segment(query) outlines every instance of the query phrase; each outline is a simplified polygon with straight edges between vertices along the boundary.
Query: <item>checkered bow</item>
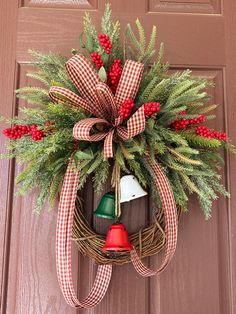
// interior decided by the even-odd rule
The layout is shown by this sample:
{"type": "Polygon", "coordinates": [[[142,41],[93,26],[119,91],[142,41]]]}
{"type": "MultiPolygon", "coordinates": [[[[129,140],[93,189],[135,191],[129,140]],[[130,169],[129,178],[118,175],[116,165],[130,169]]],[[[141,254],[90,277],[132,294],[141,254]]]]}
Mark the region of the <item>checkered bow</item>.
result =
{"type": "Polygon", "coordinates": [[[110,89],[105,83],[101,82],[98,75],[89,62],[83,55],[79,54],[70,59],[66,64],[67,71],[72,81],[78,89],[82,98],[71,91],[61,87],[54,86],[50,88],[49,93],[50,97],[56,102],[68,100],[73,105],[79,106],[91,113],[93,117],[84,119],[75,124],[73,130],[73,134],[76,140],[96,141],[100,141],[104,139],[104,157],[113,157],[113,153],[112,144],[115,137],[122,140],[127,140],[143,132],[145,128],[145,120],[144,107],[142,106],[131,116],[127,123],[127,128],[121,125],[123,119],[118,114],[118,109],[125,100],[130,99],[134,99],[138,89],[142,75],[143,69],[143,64],[131,60],[127,60],[124,67],[117,89],[115,97],[110,89]]]}

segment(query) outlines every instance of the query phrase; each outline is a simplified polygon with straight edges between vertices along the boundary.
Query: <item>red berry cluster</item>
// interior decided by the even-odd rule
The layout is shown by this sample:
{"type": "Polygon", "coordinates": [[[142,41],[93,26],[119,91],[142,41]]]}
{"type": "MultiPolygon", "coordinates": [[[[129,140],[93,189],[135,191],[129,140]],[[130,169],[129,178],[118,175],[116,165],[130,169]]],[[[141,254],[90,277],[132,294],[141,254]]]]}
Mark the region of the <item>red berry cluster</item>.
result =
{"type": "Polygon", "coordinates": [[[101,57],[98,53],[99,52],[95,52],[90,55],[91,57],[91,61],[95,64],[98,69],[100,69],[103,65],[104,67],[104,63],[101,57]]]}
{"type": "Polygon", "coordinates": [[[106,54],[110,54],[110,50],[112,49],[112,44],[111,44],[109,36],[105,34],[99,34],[98,37],[101,45],[106,52],[106,54]]]}
{"type": "Polygon", "coordinates": [[[38,141],[42,139],[42,138],[46,136],[45,132],[41,130],[39,130],[37,125],[32,125],[31,128],[31,137],[34,141],[38,141]]]}
{"type": "Polygon", "coordinates": [[[115,60],[114,60],[112,65],[107,74],[108,76],[107,84],[111,89],[114,94],[115,94],[122,72],[122,69],[121,60],[117,59],[115,60]]]}
{"type": "Polygon", "coordinates": [[[31,134],[31,138],[35,141],[41,140],[42,138],[46,136],[44,132],[41,130],[37,130],[38,126],[36,125],[28,126],[30,125],[16,125],[11,128],[6,128],[8,129],[3,130],[3,134],[9,138],[15,140],[19,139],[24,135],[31,134]]]}
{"type": "Polygon", "coordinates": [[[31,130],[30,126],[26,125],[15,125],[11,128],[7,128],[3,130],[3,134],[9,138],[14,140],[19,139],[24,135],[29,134],[31,130]]]}
{"type": "Polygon", "coordinates": [[[147,117],[150,117],[157,112],[161,111],[160,110],[160,103],[156,102],[148,102],[150,103],[145,103],[144,106],[144,112],[147,117]]]}
{"type": "MultiPolygon", "coordinates": [[[[206,117],[205,116],[201,114],[200,116],[192,119],[188,119],[182,118],[184,119],[178,119],[172,122],[171,126],[176,130],[179,130],[184,129],[191,125],[197,124],[201,124],[202,122],[206,121],[206,117]]],[[[178,113],[181,115],[186,114],[186,112],[185,111],[178,113]]]]}
{"type": "Polygon", "coordinates": [[[130,116],[131,112],[135,105],[134,104],[133,100],[132,99],[128,99],[124,101],[118,111],[119,115],[124,119],[128,118],[130,116]]]}
{"type": "Polygon", "coordinates": [[[206,116],[205,116],[201,114],[200,116],[195,118],[189,119],[189,124],[193,125],[194,124],[200,124],[206,121],[207,120],[206,116]]]}
{"type": "Polygon", "coordinates": [[[227,139],[227,134],[222,132],[212,131],[207,127],[205,126],[198,126],[196,129],[196,134],[204,137],[210,138],[214,138],[219,140],[226,141],[227,139]]]}
{"type": "Polygon", "coordinates": [[[187,119],[178,119],[180,120],[176,120],[171,123],[171,127],[175,129],[176,131],[187,128],[189,125],[189,120],[187,119]]]}

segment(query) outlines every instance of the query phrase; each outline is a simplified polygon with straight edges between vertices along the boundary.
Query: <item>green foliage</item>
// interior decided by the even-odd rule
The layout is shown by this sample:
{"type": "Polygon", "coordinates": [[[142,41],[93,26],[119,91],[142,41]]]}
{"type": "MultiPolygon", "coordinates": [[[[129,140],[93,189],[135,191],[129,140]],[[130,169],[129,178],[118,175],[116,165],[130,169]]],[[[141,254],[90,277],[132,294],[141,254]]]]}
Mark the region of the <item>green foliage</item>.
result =
{"type": "Polygon", "coordinates": [[[89,13],[85,13],[84,19],[83,20],[84,30],[84,34],[86,38],[86,43],[80,48],[86,48],[89,53],[91,53],[97,50],[99,46],[98,36],[96,28],[92,21],[91,17],[89,13]]]}
{"type": "Polygon", "coordinates": [[[191,143],[192,143],[193,147],[202,147],[215,148],[219,148],[221,145],[222,147],[222,142],[216,139],[208,138],[197,135],[194,133],[190,131],[182,131],[181,134],[183,137],[184,138],[191,143]]]}
{"type": "Polygon", "coordinates": [[[108,178],[109,172],[109,164],[108,160],[103,160],[94,172],[94,188],[97,194],[99,194],[103,191],[105,183],[106,183],[108,178]]]}
{"type": "Polygon", "coordinates": [[[106,54],[104,50],[100,45],[98,38],[98,33],[95,26],[92,21],[92,19],[89,13],[85,13],[84,20],[83,19],[84,31],[80,38],[80,46],[82,49],[83,54],[89,58],[88,55],[96,51],[100,54],[104,62],[106,70],[110,66],[112,59],[121,58],[120,35],[120,24],[118,21],[114,22],[111,19],[111,8],[109,3],[105,5],[104,16],[103,14],[101,21],[101,33],[107,34],[110,38],[112,45],[112,56],[106,54]]]}
{"type": "MultiPolygon", "coordinates": [[[[197,117],[201,114],[207,115],[207,120],[215,118],[210,112],[216,109],[217,105],[207,103],[210,99],[206,89],[213,84],[201,78],[193,76],[189,70],[173,73],[168,73],[168,64],[163,62],[164,47],[162,43],[154,62],[157,33],[157,29],[154,25],[148,40],[141,22],[136,19],[136,31],[133,31],[129,23],[126,28],[123,48],[120,43],[120,23],[111,21],[111,6],[107,4],[101,22],[101,32],[109,35],[112,45],[112,54],[108,56],[100,45],[98,38],[98,33],[89,14],[86,13],[83,22],[84,30],[79,39],[81,49],[84,55],[90,60],[90,54],[96,51],[100,54],[104,62],[104,66],[98,72],[100,79],[106,83],[107,77],[107,71],[114,59],[120,58],[124,63],[129,57],[145,65],[144,71],[135,101],[136,109],[146,102],[157,102],[161,104],[160,111],[146,121],[144,133],[123,142],[116,137],[113,143],[114,158],[124,173],[133,173],[142,185],[151,190],[157,204],[161,206],[160,196],[154,182],[152,170],[146,160],[146,154],[162,165],[171,185],[176,202],[183,210],[187,210],[189,194],[193,193],[197,194],[200,204],[207,219],[211,216],[211,209],[212,203],[220,194],[226,197],[230,196],[221,183],[221,176],[217,173],[225,162],[219,152],[219,148],[225,148],[231,152],[236,153],[236,149],[229,141],[225,142],[215,139],[196,135],[194,127],[177,132],[171,125],[173,121],[180,118],[179,113],[185,111],[181,118],[188,119],[197,117]]],[[[60,86],[68,89],[79,95],[78,91],[69,78],[65,69],[67,58],[58,54],[29,51],[34,58],[34,71],[28,73],[28,77],[38,82],[37,86],[31,86],[23,87],[17,90],[17,96],[35,106],[21,108],[21,115],[7,120],[8,124],[38,125],[39,129],[44,131],[46,135],[41,141],[33,141],[29,134],[19,139],[9,141],[7,154],[0,157],[12,158],[16,157],[17,161],[26,165],[25,169],[18,175],[17,180],[20,186],[17,193],[21,194],[36,187],[40,189],[39,197],[35,205],[35,211],[39,213],[42,206],[47,198],[51,208],[61,188],[64,176],[70,158],[74,158],[76,169],[80,174],[78,189],[82,188],[88,179],[92,178],[95,191],[101,193],[111,171],[111,164],[109,159],[104,159],[103,150],[103,141],[98,142],[76,141],[73,136],[73,127],[80,120],[91,117],[89,113],[78,107],[73,107],[68,103],[62,101],[57,104],[53,103],[48,95],[49,86],[60,86]]],[[[78,53],[78,49],[72,49],[72,55],[78,53]]]]}
{"type": "Polygon", "coordinates": [[[156,50],[155,51],[156,37],[157,30],[156,26],[153,26],[148,44],[147,46],[146,43],[146,36],[144,28],[138,18],[136,21],[136,25],[138,33],[139,38],[138,40],[136,36],[134,33],[130,24],[127,24],[126,31],[125,51],[126,51],[127,55],[125,55],[125,58],[129,58],[131,56],[133,60],[135,60],[139,62],[141,62],[146,65],[147,64],[151,61],[155,54],[156,50]]]}

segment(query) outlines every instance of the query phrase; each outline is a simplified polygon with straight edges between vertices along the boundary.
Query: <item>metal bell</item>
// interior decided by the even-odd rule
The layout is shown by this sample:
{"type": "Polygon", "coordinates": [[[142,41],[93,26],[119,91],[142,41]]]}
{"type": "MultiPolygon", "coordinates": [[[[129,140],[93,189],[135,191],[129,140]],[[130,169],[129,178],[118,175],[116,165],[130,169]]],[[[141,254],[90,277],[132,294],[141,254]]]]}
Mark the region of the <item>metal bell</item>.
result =
{"type": "Polygon", "coordinates": [[[100,202],[97,208],[94,213],[95,216],[104,218],[109,219],[116,219],[115,210],[115,195],[113,192],[109,192],[105,194],[104,194],[100,201],[100,202]]]}
{"type": "Polygon", "coordinates": [[[116,223],[118,224],[112,224],[109,229],[106,237],[106,241],[104,247],[101,249],[104,251],[111,251],[115,252],[124,251],[130,251],[132,250],[132,246],[129,240],[128,233],[125,226],[120,223],[116,223]]]}
{"type": "Polygon", "coordinates": [[[120,181],[120,186],[121,194],[120,203],[127,202],[144,196],[147,195],[147,192],[143,190],[138,181],[133,175],[126,175],[122,177],[120,181]]]}

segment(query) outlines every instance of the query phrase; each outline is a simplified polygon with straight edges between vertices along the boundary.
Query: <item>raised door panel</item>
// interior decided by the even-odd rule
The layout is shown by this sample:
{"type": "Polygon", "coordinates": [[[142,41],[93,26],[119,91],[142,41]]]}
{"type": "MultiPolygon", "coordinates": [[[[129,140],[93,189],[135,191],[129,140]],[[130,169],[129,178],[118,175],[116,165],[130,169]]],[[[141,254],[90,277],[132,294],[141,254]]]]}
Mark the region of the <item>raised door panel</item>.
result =
{"type": "MultiPolygon", "coordinates": [[[[15,84],[15,72],[16,66],[15,62],[16,46],[16,39],[17,3],[5,1],[0,1],[0,28],[1,34],[0,57],[0,97],[1,101],[0,108],[0,116],[10,116],[14,114],[15,102],[13,91],[15,84]],[[12,24],[8,22],[12,20],[12,24]]],[[[6,298],[6,294],[9,250],[9,239],[11,231],[10,224],[11,224],[12,196],[13,183],[12,180],[14,173],[12,163],[5,159],[0,161],[0,172],[1,176],[0,185],[0,231],[1,229],[0,238],[0,309],[4,307],[4,301],[6,298]]],[[[5,147],[7,140],[1,137],[0,145],[1,153],[6,153],[6,149],[5,147]]],[[[6,125],[1,124],[0,128],[1,132],[6,125]]]]}
{"type": "Polygon", "coordinates": [[[212,14],[220,14],[221,12],[221,1],[219,0],[185,0],[179,1],[181,0],[171,0],[173,1],[165,0],[148,0],[148,7],[149,11],[158,12],[162,12],[183,13],[191,13],[212,14]]]}
{"type": "Polygon", "coordinates": [[[95,9],[97,6],[97,0],[22,0],[21,2],[21,6],[24,7],[33,7],[52,8],[56,8],[73,9],[71,8],[78,9],[95,9]]]}

